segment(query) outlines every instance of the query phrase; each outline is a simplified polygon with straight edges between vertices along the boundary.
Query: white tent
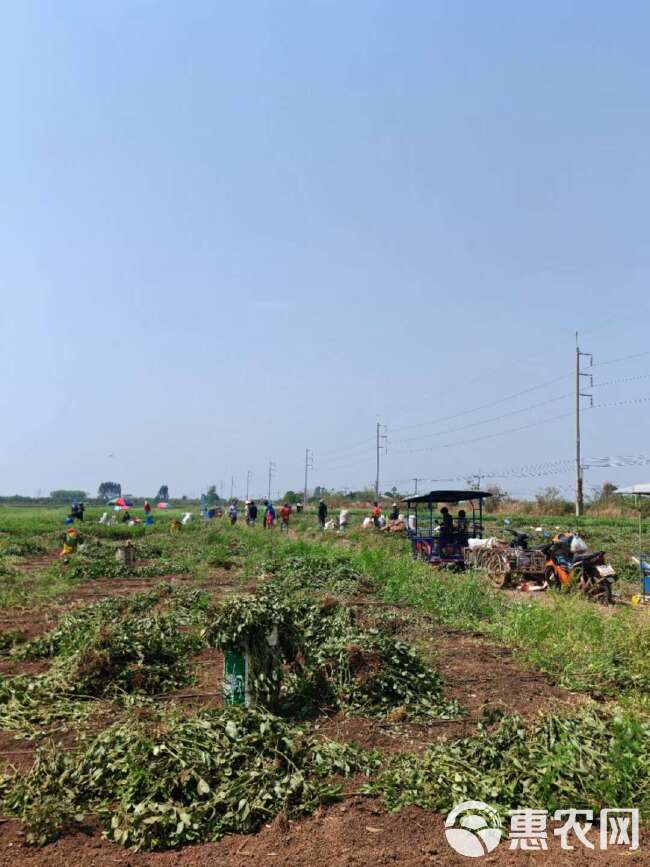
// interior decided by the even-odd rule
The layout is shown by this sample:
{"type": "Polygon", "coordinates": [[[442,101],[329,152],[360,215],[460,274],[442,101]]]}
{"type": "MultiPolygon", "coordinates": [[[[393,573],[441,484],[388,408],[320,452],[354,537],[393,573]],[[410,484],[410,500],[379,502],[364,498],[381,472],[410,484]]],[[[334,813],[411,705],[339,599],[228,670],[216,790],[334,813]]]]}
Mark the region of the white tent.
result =
{"type": "Polygon", "coordinates": [[[622,488],[615,489],[614,493],[620,495],[645,495],[650,496],[650,483],[643,483],[641,484],[637,484],[622,488]]]}

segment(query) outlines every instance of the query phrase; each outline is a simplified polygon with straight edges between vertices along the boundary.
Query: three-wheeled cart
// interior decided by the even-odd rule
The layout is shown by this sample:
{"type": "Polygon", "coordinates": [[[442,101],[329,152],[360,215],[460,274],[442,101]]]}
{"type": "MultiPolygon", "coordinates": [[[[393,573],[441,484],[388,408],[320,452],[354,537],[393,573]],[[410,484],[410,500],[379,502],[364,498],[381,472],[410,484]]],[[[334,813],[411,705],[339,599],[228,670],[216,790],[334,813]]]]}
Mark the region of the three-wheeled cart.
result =
{"type": "Polygon", "coordinates": [[[465,552],[465,564],[468,568],[472,567],[485,570],[492,584],[499,589],[520,586],[522,582],[529,581],[542,585],[545,577],[546,557],[542,550],[517,547],[506,543],[497,543],[493,546],[486,548],[468,547],[465,552]]]}
{"type": "Polygon", "coordinates": [[[425,494],[408,496],[403,499],[407,506],[407,534],[410,540],[414,559],[420,559],[436,566],[460,569],[465,568],[465,552],[469,538],[483,538],[483,502],[492,495],[486,492],[470,490],[436,490],[425,494]],[[464,520],[454,517],[451,526],[444,527],[438,509],[443,506],[455,506],[466,503],[471,509],[471,516],[467,515],[464,520]]]}

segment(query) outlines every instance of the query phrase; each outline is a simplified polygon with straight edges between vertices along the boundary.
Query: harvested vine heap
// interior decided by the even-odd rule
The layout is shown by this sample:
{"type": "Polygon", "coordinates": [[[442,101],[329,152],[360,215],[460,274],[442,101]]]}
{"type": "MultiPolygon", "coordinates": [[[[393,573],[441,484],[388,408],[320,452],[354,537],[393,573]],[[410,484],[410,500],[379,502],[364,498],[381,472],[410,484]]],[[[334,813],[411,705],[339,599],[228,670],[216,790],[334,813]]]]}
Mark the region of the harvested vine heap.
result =
{"type": "Polygon", "coordinates": [[[204,634],[210,644],[225,650],[238,650],[249,654],[249,687],[256,702],[279,712],[296,704],[295,697],[319,697],[324,706],[336,706],[380,715],[401,708],[407,716],[455,717],[461,712],[456,702],[445,699],[439,675],[426,666],[416,651],[404,643],[376,630],[365,630],[356,625],[351,610],[328,599],[320,606],[308,601],[290,601],[277,589],[272,587],[257,596],[233,597],[225,602],[204,634]],[[277,633],[277,643],[271,644],[268,639],[272,632],[277,633]]]}
{"type": "Polygon", "coordinates": [[[341,788],[327,778],[369,771],[378,766],[378,757],[335,742],[307,737],[301,730],[262,710],[235,708],[203,712],[189,717],[173,707],[163,710],[152,708],[138,710],[104,731],[86,749],[71,755],[55,750],[40,750],[30,773],[3,780],[3,808],[19,816],[25,824],[28,842],[42,845],[83,822],[92,813],[116,842],[136,848],[165,849],[202,841],[216,840],[227,833],[251,833],[282,811],[290,817],[314,811],[317,806],[335,800],[341,788]]]}
{"type": "Polygon", "coordinates": [[[53,659],[48,672],[35,675],[19,675],[0,679],[0,726],[28,737],[34,737],[56,731],[61,722],[83,720],[96,710],[96,700],[109,698],[117,702],[132,694],[154,694],[169,691],[189,684],[193,678],[192,657],[205,646],[198,629],[205,622],[210,598],[202,591],[175,588],[163,583],[152,591],[136,594],[128,599],[112,598],[75,610],[64,617],[56,628],[35,640],[13,647],[12,654],[21,659],[53,659]],[[150,609],[162,602],[169,604],[169,612],[153,615],[150,609]],[[179,626],[196,625],[181,632],[179,626]]]}
{"type": "Polygon", "coordinates": [[[481,800],[493,806],[503,817],[523,804],[545,808],[551,813],[557,809],[591,808],[596,814],[603,807],[628,807],[632,804],[647,818],[650,814],[650,729],[631,714],[614,713],[588,705],[571,713],[542,715],[528,725],[518,715],[506,714],[495,724],[481,724],[475,735],[451,742],[435,741],[423,756],[402,755],[391,759],[374,779],[365,786],[366,793],[381,797],[387,807],[394,810],[410,804],[447,813],[454,804],[471,799],[481,800]]]}

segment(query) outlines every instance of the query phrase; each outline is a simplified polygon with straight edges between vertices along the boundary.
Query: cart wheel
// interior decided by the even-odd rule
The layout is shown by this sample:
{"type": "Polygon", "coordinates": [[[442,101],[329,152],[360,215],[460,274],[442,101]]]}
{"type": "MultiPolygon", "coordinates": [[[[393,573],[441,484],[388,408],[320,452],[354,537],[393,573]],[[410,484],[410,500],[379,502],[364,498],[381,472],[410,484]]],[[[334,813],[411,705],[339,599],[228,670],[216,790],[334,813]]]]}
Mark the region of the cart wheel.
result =
{"type": "Polygon", "coordinates": [[[471,568],[478,569],[483,567],[482,558],[482,550],[476,550],[472,551],[469,557],[466,561],[467,565],[471,568]]]}
{"type": "Polygon", "coordinates": [[[502,589],[506,587],[509,581],[510,575],[510,570],[507,558],[497,551],[485,552],[486,556],[481,560],[481,566],[487,570],[489,579],[495,588],[502,589]]]}
{"type": "Polygon", "coordinates": [[[548,583],[549,587],[555,590],[562,590],[561,585],[554,570],[551,566],[547,566],[545,570],[544,577],[545,581],[548,583]]]}
{"type": "Polygon", "coordinates": [[[577,584],[579,590],[589,598],[606,605],[612,604],[612,589],[611,584],[607,580],[598,578],[594,576],[587,576],[583,574],[577,584]]]}

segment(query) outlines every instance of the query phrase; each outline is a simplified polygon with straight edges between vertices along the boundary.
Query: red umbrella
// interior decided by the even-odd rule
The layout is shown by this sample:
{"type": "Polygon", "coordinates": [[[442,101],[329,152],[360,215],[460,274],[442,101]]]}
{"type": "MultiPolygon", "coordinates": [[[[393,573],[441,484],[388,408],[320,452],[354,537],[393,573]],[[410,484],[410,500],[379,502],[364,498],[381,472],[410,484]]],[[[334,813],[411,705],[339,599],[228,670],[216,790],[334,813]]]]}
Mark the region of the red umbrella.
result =
{"type": "Polygon", "coordinates": [[[129,508],[133,506],[133,502],[128,502],[124,497],[120,497],[109,501],[108,505],[116,506],[120,508],[125,509],[129,508]]]}
{"type": "Polygon", "coordinates": [[[166,509],[170,507],[170,504],[165,502],[160,502],[157,504],[157,508],[162,509],[166,509]]]}

